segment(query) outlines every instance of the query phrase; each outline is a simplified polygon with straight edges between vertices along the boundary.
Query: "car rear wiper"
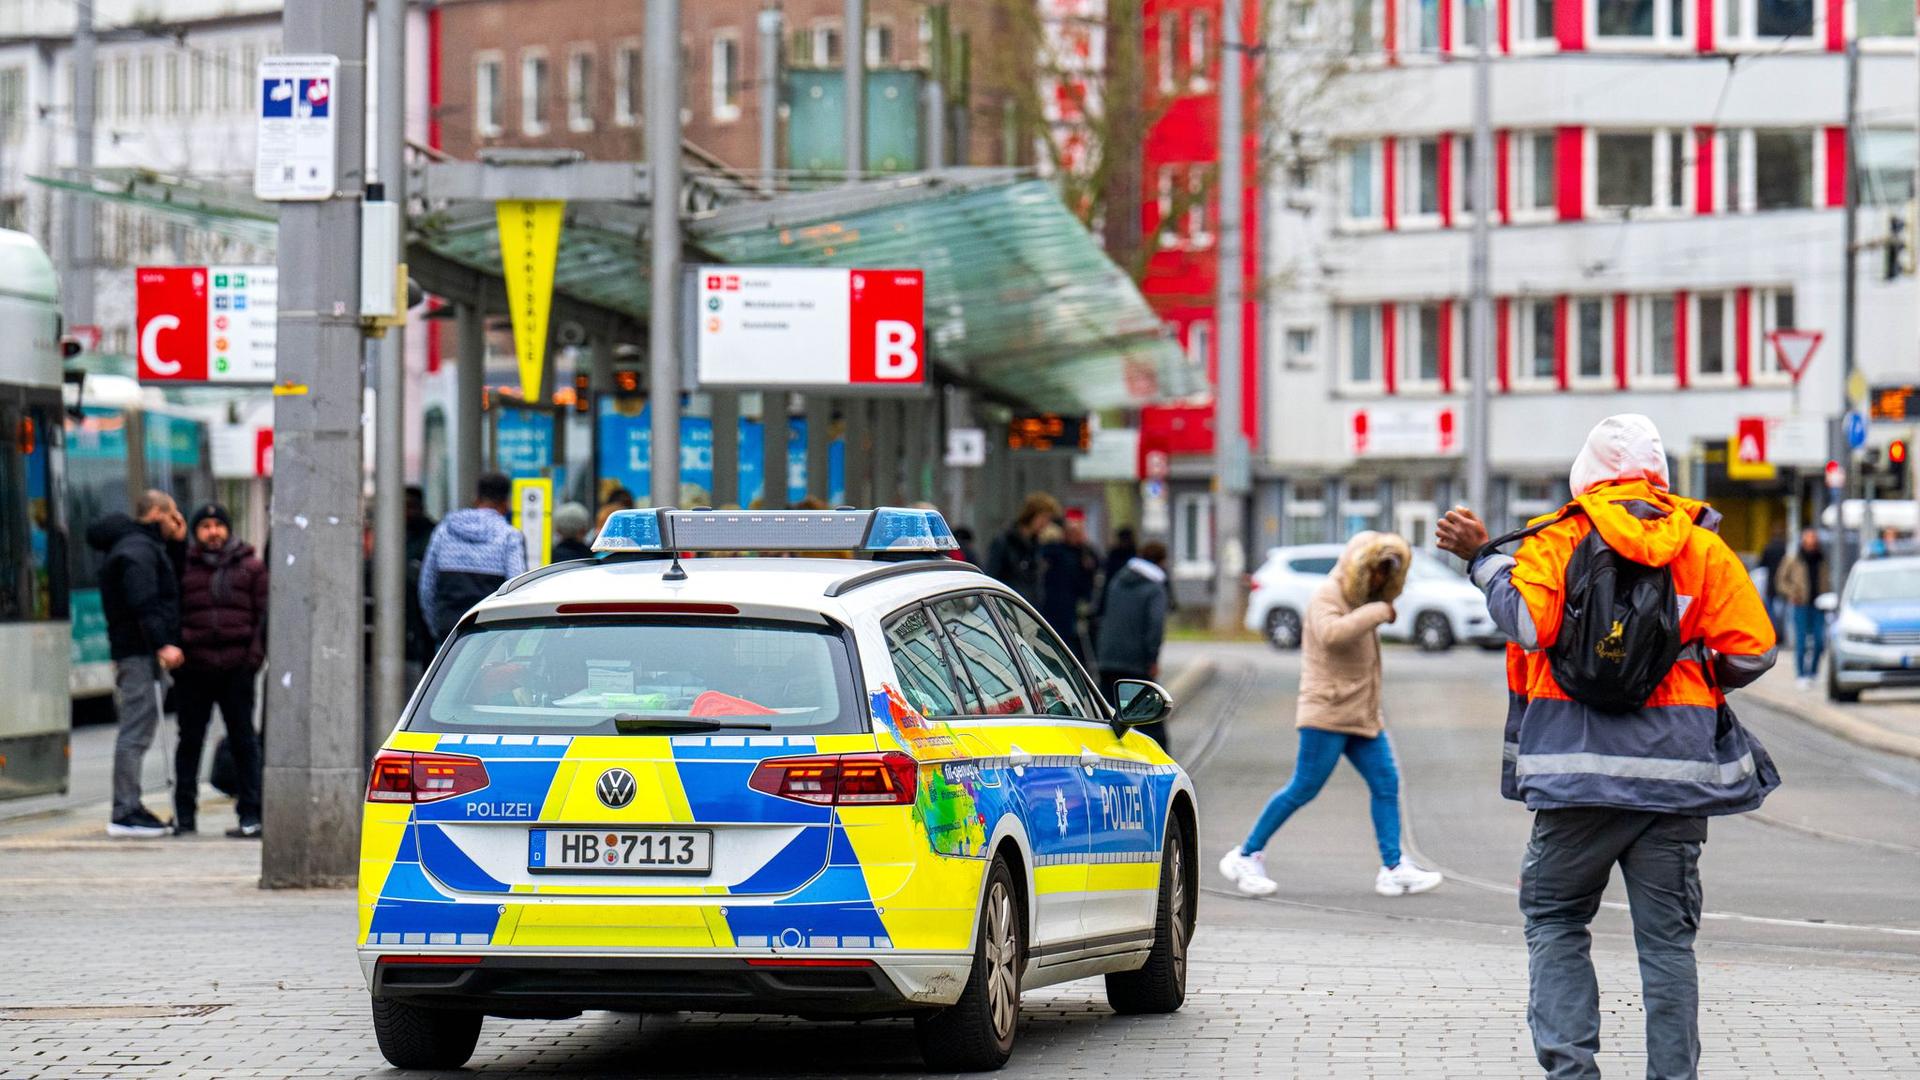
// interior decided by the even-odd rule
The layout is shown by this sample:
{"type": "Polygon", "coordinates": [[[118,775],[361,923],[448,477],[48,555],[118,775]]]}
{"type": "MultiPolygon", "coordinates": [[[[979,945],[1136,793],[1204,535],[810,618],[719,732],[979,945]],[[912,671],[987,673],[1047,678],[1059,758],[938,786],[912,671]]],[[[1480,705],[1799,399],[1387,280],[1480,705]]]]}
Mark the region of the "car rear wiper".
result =
{"type": "Polygon", "coordinates": [[[694,718],[664,717],[650,717],[627,713],[617,713],[612,718],[618,732],[624,734],[636,734],[646,732],[710,732],[731,729],[766,731],[772,730],[770,723],[747,721],[729,721],[694,718]]]}

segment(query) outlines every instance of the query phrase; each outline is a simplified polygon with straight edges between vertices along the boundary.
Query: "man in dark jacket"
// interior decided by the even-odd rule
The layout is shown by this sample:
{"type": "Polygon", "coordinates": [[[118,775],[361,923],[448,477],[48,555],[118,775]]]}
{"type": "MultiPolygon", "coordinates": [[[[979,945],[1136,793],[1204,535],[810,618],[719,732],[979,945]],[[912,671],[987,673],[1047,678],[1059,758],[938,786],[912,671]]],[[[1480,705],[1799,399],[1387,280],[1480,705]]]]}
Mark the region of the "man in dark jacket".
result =
{"type": "Polygon", "coordinates": [[[419,591],[423,610],[436,638],[444,638],[471,607],[494,592],[501,584],[527,570],[525,539],[508,523],[512,481],[502,473],[490,473],[479,478],[475,506],[450,513],[434,531],[422,566],[419,591]]]}
{"type": "Polygon", "coordinates": [[[1039,550],[1042,566],[1042,601],[1039,606],[1042,616],[1083,664],[1089,659],[1082,622],[1094,599],[1101,559],[1087,541],[1083,521],[1069,517],[1063,526],[1050,526],[1042,532],[1042,544],[1039,550]]]}
{"type": "Polygon", "coordinates": [[[142,762],[160,726],[164,673],[181,666],[179,585],[166,545],[184,538],[187,526],[171,495],[152,489],[135,499],[134,516],[112,513],[95,522],[87,531],[88,545],[104,555],[98,580],[115,672],[115,700],[119,718],[113,769],[113,800],[108,835],[127,839],[166,836],[169,826],[146,809],[141,799],[142,762]]]}
{"type": "Polygon", "coordinates": [[[427,622],[419,598],[419,580],[430,541],[437,522],[426,513],[423,488],[410,484],[405,491],[406,559],[406,658],[409,670],[409,685],[417,681],[426,662],[431,659],[437,643],[427,622]]]}
{"type": "Polygon", "coordinates": [[[234,766],[237,827],[226,832],[230,838],[258,838],[261,834],[261,751],[253,723],[256,675],[264,659],[268,604],[268,570],[249,544],[231,537],[231,520],[224,506],[212,502],[195,511],[190,524],[191,540],[181,587],[181,624],[185,661],[177,675],[176,697],[180,734],[175,763],[175,834],[190,835],[196,831],[198,779],[206,730],[216,704],[220,709],[234,766]]]}
{"type": "Polygon", "coordinates": [[[1043,597],[1042,566],[1039,554],[1039,532],[1060,517],[1061,509],[1056,499],[1042,492],[1027,495],[1013,524],[991,543],[984,569],[989,575],[1007,585],[1037,607],[1041,605],[1043,597]]]}
{"type": "MultiPolygon", "coordinates": [[[[1117,684],[1122,679],[1157,679],[1160,653],[1164,638],[1169,589],[1165,564],[1168,550],[1163,542],[1149,541],[1108,581],[1095,658],[1102,690],[1108,701],[1118,707],[1117,684]]],[[[1138,728],[1170,751],[1163,721],[1138,728]]]]}

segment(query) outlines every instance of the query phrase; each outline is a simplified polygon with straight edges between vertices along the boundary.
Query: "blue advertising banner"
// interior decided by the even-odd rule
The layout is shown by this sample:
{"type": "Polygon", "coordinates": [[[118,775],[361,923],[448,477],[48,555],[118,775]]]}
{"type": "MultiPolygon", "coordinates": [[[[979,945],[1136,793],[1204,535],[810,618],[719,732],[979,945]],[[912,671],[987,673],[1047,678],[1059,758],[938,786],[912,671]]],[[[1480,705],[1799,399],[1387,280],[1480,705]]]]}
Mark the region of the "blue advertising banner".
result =
{"type": "Polygon", "coordinates": [[[530,479],[551,476],[556,491],[565,491],[565,466],[557,460],[556,416],[551,408],[534,408],[496,403],[494,426],[494,457],[497,469],[513,479],[530,479]]]}
{"type": "MultiPolygon", "coordinates": [[[[613,483],[625,488],[644,504],[650,489],[651,433],[650,409],[634,399],[600,398],[596,428],[599,482],[596,488],[602,498],[613,483]]],[[[712,425],[708,417],[681,417],[681,506],[711,505],[713,484],[712,425]]],[[[762,425],[756,420],[739,421],[739,477],[742,505],[750,505],[762,492],[762,425]]],[[[795,417],[789,421],[790,434],[787,483],[789,504],[806,498],[805,420],[795,417]]],[[[844,497],[844,441],[836,439],[830,446],[829,468],[831,501],[838,502],[844,497]]]]}

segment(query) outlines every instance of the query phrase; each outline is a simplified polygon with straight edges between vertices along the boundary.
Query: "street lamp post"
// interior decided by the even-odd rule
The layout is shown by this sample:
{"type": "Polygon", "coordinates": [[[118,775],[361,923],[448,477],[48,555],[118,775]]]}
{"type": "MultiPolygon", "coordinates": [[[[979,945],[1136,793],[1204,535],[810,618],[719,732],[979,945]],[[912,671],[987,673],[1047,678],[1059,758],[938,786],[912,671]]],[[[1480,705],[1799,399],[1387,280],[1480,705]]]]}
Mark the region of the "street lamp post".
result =
{"type": "Polygon", "coordinates": [[[1249,485],[1249,456],[1242,428],[1243,250],[1243,132],[1241,0],[1223,0],[1219,90],[1218,214],[1216,339],[1218,354],[1215,394],[1214,562],[1215,572],[1212,623],[1215,631],[1230,631],[1237,623],[1240,605],[1239,561],[1233,556],[1241,551],[1242,504],[1249,485]]]}

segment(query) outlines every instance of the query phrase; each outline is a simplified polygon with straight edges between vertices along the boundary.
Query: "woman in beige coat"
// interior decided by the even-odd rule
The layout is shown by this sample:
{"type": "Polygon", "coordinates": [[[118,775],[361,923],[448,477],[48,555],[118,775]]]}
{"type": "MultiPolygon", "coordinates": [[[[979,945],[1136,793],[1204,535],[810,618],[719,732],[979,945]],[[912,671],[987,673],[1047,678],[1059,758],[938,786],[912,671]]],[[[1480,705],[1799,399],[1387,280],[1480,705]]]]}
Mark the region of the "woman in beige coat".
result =
{"type": "Polygon", "coordinates": [[[1372,820],[1382,861],[1374,887],[1380,895],[1397,896],[1427,891],[1441,884],[1442,875],[1416,866],[1401,856],[1397,771],[1390,744],[1382,726],[1379,627],[1395,620],[1393,602],[1403,589],[1411,553],[1405,540],[1394,534],[1363,532],[1352,537],[1326,582],[1313,595],[1304,622],[1300,687],[1296,717],[1299,743],[1292,782],[1272,796],[1245,843],[1230,850],[1220,862],[1221,871],[1244,895],[1270,895],[1278,887],[1265,871],[1263,849],[1271,837],[1293,813],[1317,796],[1343,754],[1355,766],[1370,788],[1372,820]]]}

